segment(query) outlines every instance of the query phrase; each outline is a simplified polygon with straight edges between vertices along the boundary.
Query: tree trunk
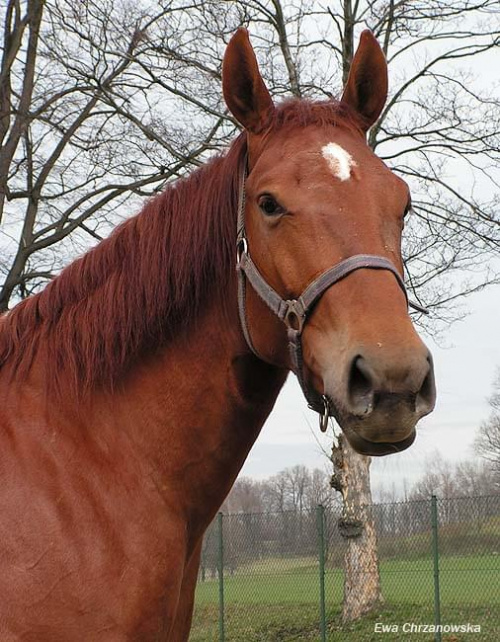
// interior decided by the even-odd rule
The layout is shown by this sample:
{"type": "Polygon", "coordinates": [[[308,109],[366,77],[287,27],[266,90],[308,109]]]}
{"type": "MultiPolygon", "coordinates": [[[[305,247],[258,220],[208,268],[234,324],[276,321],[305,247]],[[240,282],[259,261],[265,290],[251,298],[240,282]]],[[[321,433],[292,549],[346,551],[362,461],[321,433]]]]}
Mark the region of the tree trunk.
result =
{"type": "Polygon", "coordinates": [[[332,461],[334,465],[334,473],[331,485],[343,495],[343,513],[338,522],[338,528],[347,545],[344,560],[344,581],[343,622],[350,622],[368,613],[383,601],[381,590],[375,525],[371,510],[372,502],[369,469],[372,458],[360,455],[351,448],[344,436],[340,434],[337,445],[332,448],[332,461]]]}

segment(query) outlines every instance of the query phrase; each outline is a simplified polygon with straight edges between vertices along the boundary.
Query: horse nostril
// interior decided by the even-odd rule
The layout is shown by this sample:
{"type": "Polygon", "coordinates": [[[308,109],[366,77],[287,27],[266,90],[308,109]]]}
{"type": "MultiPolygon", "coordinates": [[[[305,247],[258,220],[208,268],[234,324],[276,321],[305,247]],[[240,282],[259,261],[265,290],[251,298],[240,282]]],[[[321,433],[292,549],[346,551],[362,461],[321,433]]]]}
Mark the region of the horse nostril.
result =
{"type": "Polygon", "coordinates": [[[416,411],[421,416],[428,414],[434,408],[436,396],[434,376],[432,361],[428,358],[427,360],[429,365],[428,370],[417,396],[416,403],[416,411]]]}
{"type": "Polygon", "coordinates": [[[348,383],[348,396],[353,414],[364,416],[368,415],[372,412],[374,404],[374,399],[373,378],[366,362],[362,356],[358,355],[353,360],[349,374],[348,383]]]}

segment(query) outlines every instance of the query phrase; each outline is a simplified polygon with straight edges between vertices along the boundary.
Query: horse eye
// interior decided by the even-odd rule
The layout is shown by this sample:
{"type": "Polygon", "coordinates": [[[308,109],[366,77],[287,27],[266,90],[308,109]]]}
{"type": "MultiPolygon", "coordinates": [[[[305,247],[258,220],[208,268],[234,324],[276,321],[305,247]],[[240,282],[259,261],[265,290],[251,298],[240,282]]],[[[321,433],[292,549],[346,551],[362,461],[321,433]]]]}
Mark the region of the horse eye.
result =
{"type": "Polygon", "coordinates": [[[275,198],[270,195],[266,194],[261,196],[258,201],[258,205],[263,213],[268,216],[274,216],[279,215],[283,213],[283,209],[276,200],[275,198]]]}

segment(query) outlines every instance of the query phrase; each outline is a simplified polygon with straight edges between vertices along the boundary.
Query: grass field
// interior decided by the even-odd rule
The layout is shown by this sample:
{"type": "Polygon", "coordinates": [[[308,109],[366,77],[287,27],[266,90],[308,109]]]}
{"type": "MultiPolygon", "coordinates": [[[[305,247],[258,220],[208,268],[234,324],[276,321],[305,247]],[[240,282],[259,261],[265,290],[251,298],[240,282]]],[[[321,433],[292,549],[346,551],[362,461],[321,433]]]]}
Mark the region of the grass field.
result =
{"type": "MultiPolygon", "coordinates": [[[[317,563],[311,559],[293,560],[269,560],[239,569],[235,575],[224,578],[226,640],[248,642],[293,642],[303,640],[319,640],[319,584],[317,563]]],[[[328,570],[325,578],[328,628],[328,641],[362,642],[372,640],[434,640],[434,634],[383,634],[374,632],[375,623],[402,624],[406,622],[434,623],[434,583],[432,562],[427,559],[405,561],[391,560],[380,565],[382,587],[385,602],[378,612],[345,629],[341,629],[340,612],[343,577],[339,569],[328,570]]],[[[441,622],[452,624],[481,624],[481,634],[443,634],[443,642],[458,642],[464,640],[497,642],[500,638],[500,558],[494,555],[462,557],[444,557],[440,558],[441,622]]],[[[216,579],[198,584],[195,614],[191,642],[210,642],[218,640],[218,584],[216,579]]]]}

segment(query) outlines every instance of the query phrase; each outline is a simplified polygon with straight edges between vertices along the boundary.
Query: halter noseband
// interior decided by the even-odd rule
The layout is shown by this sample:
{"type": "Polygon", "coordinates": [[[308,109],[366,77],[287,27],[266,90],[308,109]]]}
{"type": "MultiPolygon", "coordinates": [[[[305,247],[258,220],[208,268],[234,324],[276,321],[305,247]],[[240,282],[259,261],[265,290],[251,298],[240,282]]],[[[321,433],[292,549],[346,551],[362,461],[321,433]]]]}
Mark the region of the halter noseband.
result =
{"type": "Polygon", "coordinates": [[[238,304],[240,321],[245,339],[250,349],[257,357],[261,358],[253,345],[248,327],[246,311],[246,279],[250,283],[253,289],[276,316],[283,321],[287,329],[288,343],[292,366],[310,408],[319,413],[321,430],[326,430],[329,416],[333,415],[332,402],[324,395],[320,395],[306,385],[304,378],[301,336],[308,316],[316,302],[320,299],[327,289],[356,270],[364,268],[388,270],[394,275],[405,296],[409,306],[422,313],[427,314],[427,310],[418,304],[409,300],[404,283],[395,266],[386,257],[364,254],[350,256],[324,272],[308,285],[298,298],[285,301],[265,280],[250,257],[244,219],[245,201],[245,182],[247,174],[247,162],[245,157],[242,170],[239,197],[237,227],[237,244],[238,304]]]}

